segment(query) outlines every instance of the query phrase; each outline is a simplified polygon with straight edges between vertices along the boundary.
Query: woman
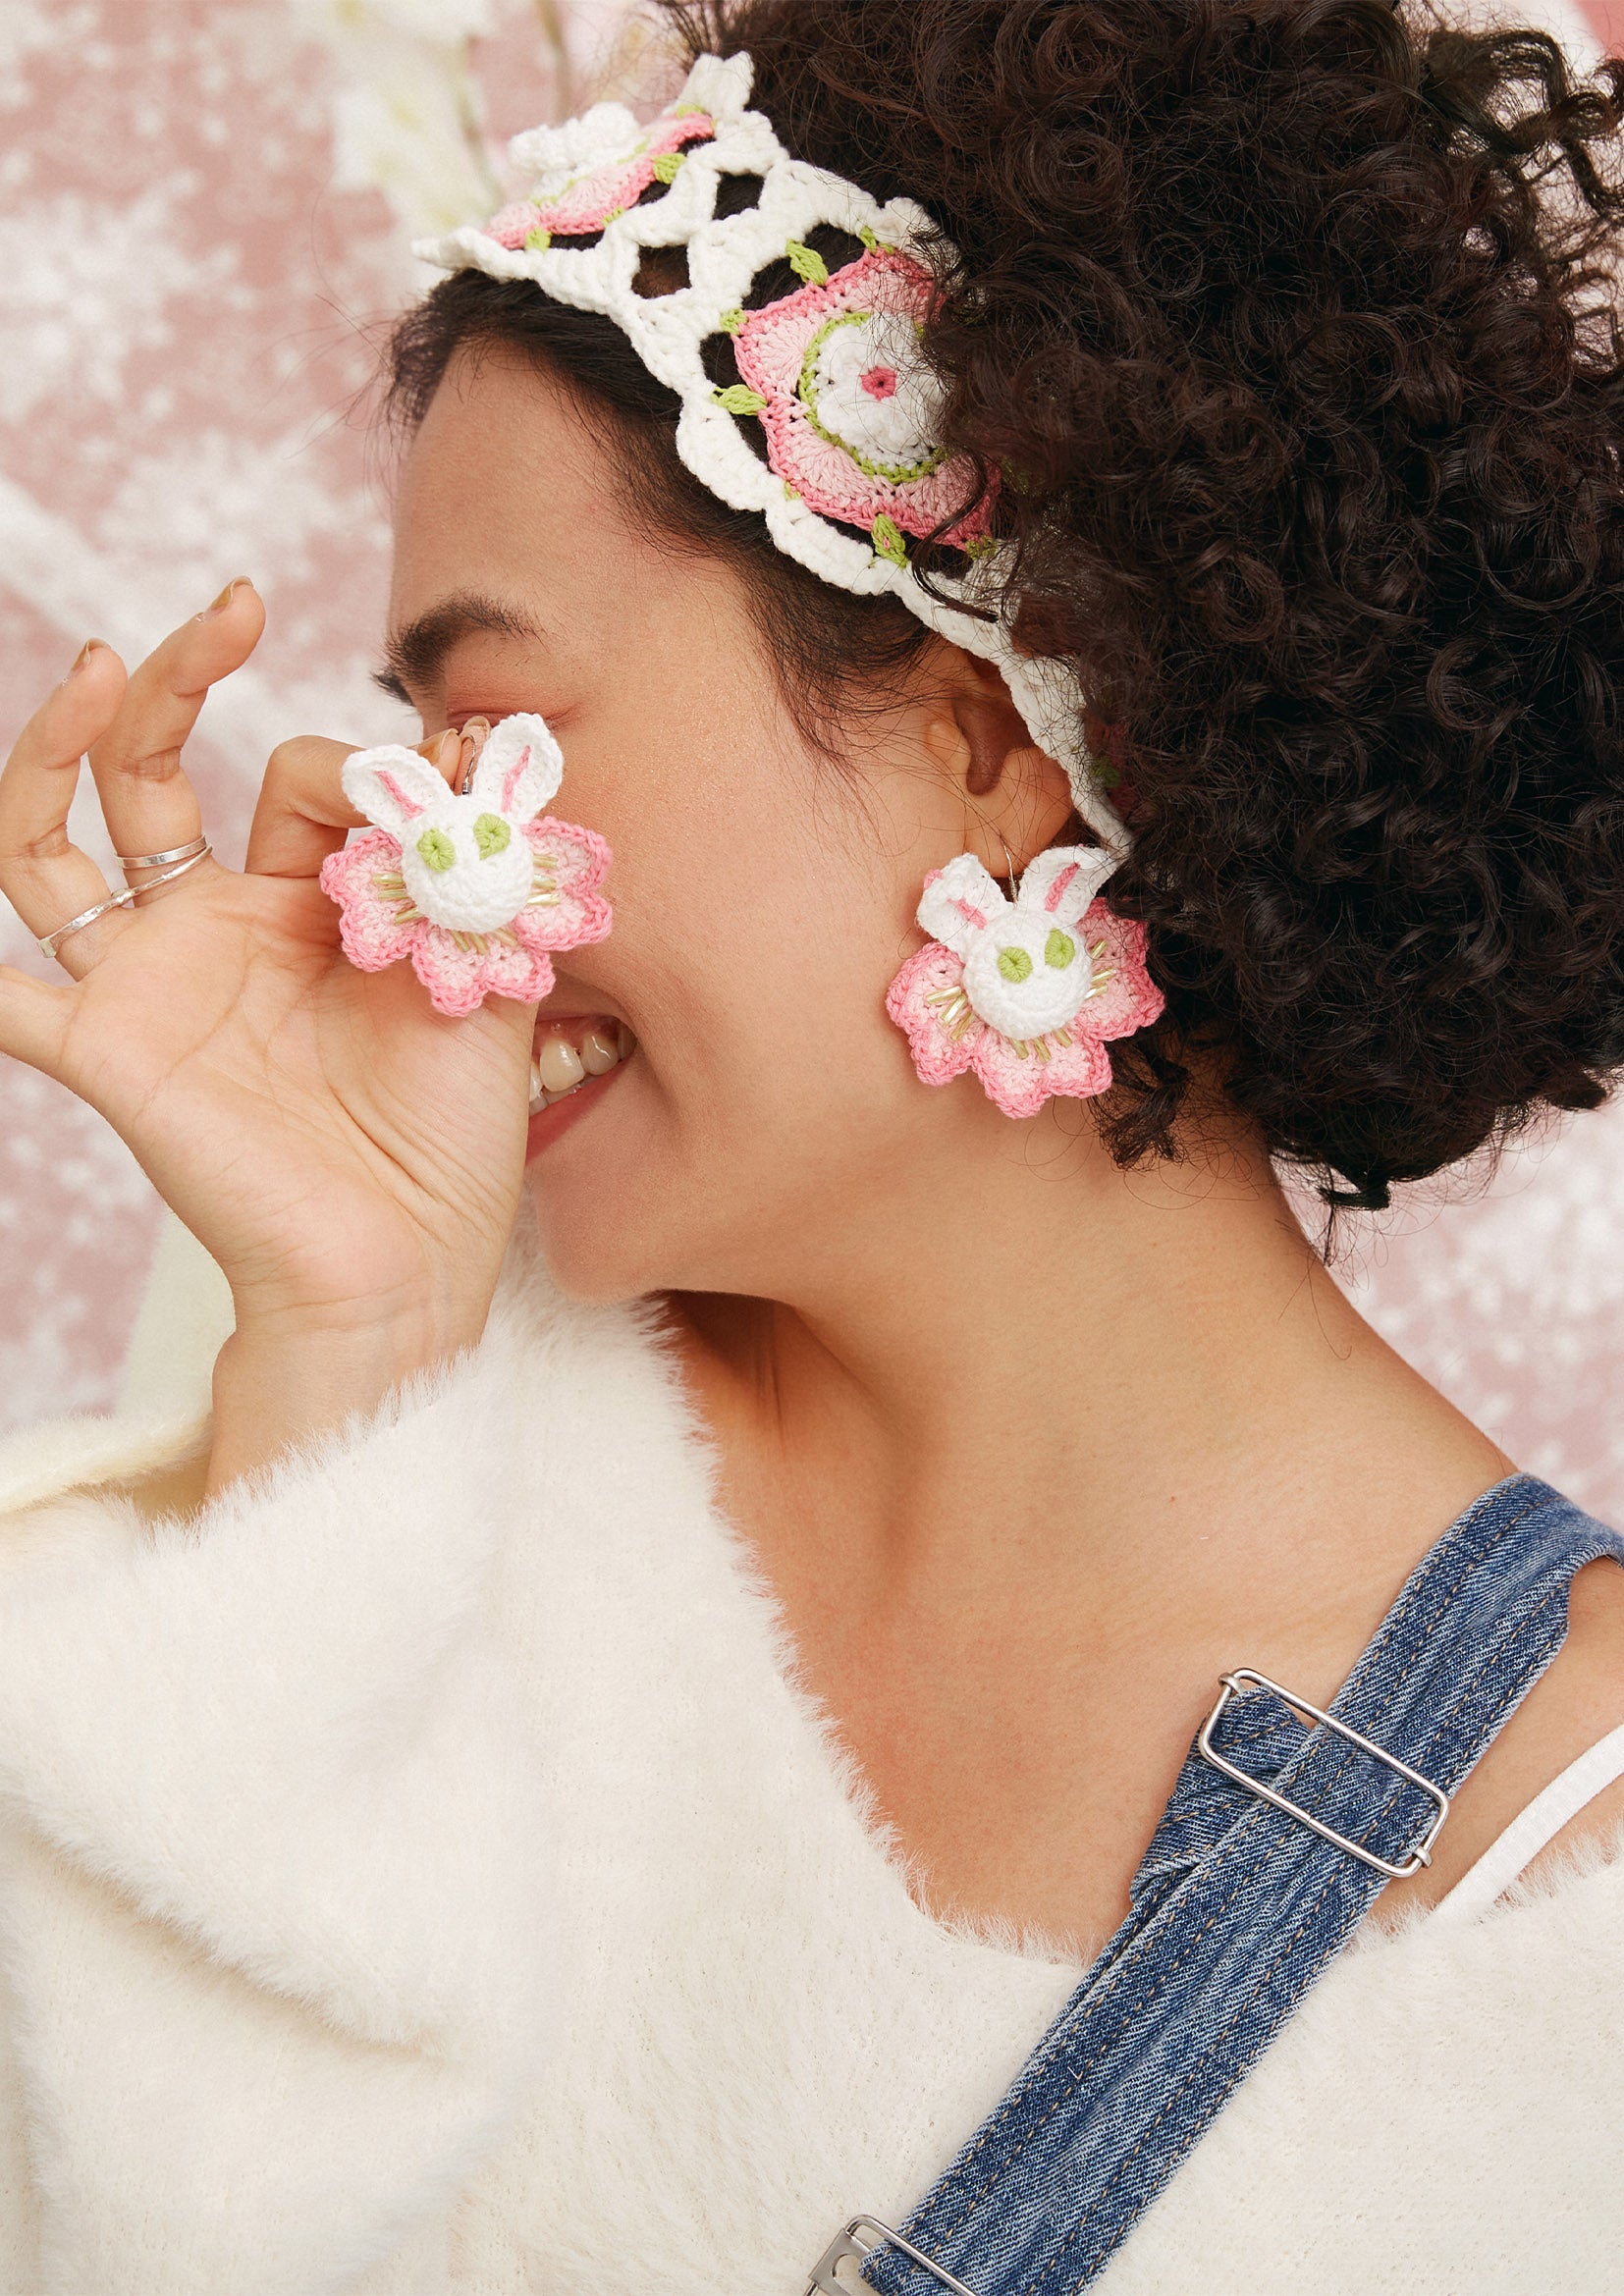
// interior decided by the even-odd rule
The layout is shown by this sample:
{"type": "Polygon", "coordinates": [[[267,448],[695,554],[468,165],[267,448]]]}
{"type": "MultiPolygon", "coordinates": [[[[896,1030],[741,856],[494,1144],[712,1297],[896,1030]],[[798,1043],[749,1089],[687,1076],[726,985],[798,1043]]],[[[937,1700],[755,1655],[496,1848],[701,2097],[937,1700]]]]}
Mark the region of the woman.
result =
{"type": "Polygon", "coordinates": [[[533,196],[438,249],[451,274],[395,339],[403,460],[387,682],[421,711],[431,766],[306,737],[272,757],[241,877],[211,861],[181,753],[205,692],[251,654],[264,610],[240,581],[133,672],[93,644],[29,723],[0,784],[0,884],[71,980],[3,979],[0,1041],[100,1108],[230,1284],[208,1418],[188,1426],[189,1351],[213,1352],[196,1279],[152,1311],[165,1414],[17,1448],[3,1553],[8,2286],[32,2291],[799,2290],[868,2278],[890,2288],[1604,2289],[1616,2268],[1624,1606],[1617,1538],[1531,1480],[1377,1340],[1328,1279],[1272,1177],[1281,1156],[1365,1207],[1554,1107],[1595,1106],[1624,1055],[1620,351],[1602,308],[1624,69],[1579,90],[1544,38],[1418,31],[1379,0],[727,0],[673,15],[695,75],[652,129],[600,113],[527,148],[533,196]],[[509,721],[542,717],[563,745],[562,852],[611,849],[613,920],[553,934],[554,991],[439,1009],[402,954],[458,924],[423,910],[471,803],[493,853],[533,819],[509,721]],[[81,751],[137,891],[115,897],[63,829],[81,751]],[[348,836],[372,813],[402,871],[377,941],[348,836]],[[1047,965],[1083,983],[1066,1021],[1019,1022],[1047,965]]]}

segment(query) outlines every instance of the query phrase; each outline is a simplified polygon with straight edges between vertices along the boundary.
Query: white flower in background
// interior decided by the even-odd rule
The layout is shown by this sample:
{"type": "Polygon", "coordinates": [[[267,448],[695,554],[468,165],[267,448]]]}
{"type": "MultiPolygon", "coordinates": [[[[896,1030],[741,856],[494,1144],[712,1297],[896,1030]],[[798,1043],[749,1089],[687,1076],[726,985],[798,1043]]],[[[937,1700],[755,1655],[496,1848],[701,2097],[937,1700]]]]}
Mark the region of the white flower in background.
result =
{"type": "MultiPolygon", "coordinates": [[[[556,90],[567,97],[571,67],[565,27],[616,19],[623,13],[623,0],[578,0],[567,10],[559,0],[288,0],[298,24],[324,40],[334,59],[336,87],[333,100],[337,176],[344,188],[374,187],[385,193],[403,228],[403,240],[431,236],[486,216],[500,200],[501,189],[485,134],[483,106],[471,53],[473,45],[513,27],[533,42],[538,67],[550,66],[556,90]]],[[[622,114],[622,134],[634,140],[638,126],[630,113],[622,114]]]]}
{"type": "Polygon", "coordinates": [[[407,237],[463,223],[488,209],[499,192],[484,141],[480,99],[469,65],[468,44],[493,29],[493,0],[290,0],[297,19],[325,41],[334,58],[336,88],[333,100],[337,181],[345,188],[376,187],[388,198],[407,237]]]}
{"type": "Polygon", "coordinates": [[[479,136],[476,98],[464,65],[455,51],[420,53],[404,44],[400,52],[378,56],[364,80],[340,88],[334,103],[335,155],[338,184],[346,188],[377,187],[388,199],[407,238],[469,221],[500,195],[479,136]]]}
{"type": "Polygon", "coordinates": [[[489,36],[495,27],[493,0],[289,0],[295,17],[316,33],[337,43],[360,32],[386,30],[436,45],[455,46],[468,39],[489,36]]]}

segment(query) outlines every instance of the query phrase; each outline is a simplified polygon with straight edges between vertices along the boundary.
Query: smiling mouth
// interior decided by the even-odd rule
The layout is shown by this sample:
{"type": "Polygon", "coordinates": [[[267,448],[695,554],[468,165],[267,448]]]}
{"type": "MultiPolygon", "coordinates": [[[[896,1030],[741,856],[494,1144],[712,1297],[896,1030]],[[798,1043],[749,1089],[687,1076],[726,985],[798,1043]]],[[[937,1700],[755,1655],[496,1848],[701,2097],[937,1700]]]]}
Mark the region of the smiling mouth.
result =
{"type": "Polygon", "coordinates": [[[544,1015],[538,1019],[530,1065],[529,1114],[533,1117],[569,1096],[593,1081],[610,1075],[636,1050],[637,1040],[625,1025],[604,1016],[585,1015],[572,1018],[549,1018],[544,1015]]]}

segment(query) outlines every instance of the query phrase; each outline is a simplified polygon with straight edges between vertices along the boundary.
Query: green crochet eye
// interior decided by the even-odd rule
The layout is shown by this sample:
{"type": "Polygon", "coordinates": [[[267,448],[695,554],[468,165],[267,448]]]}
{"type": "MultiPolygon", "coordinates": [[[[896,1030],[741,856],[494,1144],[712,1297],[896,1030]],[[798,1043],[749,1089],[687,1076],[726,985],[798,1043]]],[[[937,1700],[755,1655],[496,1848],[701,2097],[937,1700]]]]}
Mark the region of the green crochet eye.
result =
{"type": "Polygon", "coordinates": [[[1032,958],[1027,951],[1017,946],[1008,946],[1000,952],[998,960],[998,971],[1004,980],[1012,984],[1022,983],[1031,975],[1033,968],[1032,958]]]}
{"type": "Polygon", "coordinates": [[[415,850],[427,867],[437,872],[443,872],[452,868],[456,861],[455,845],[443,829],[432,827],[423,831],[416,841],[415,850]]]}
{"type": "Polygon", "coordinates": [[[1071,964],[1076,953],[1076,944],[1070,935],[1056,927],[1049,934],[1045,946],[1045,962],[1053,969],[1063,969],[1071,964]]]}
{"type": "Polygon", "coordinates": [[[510,825],[498,815],[487,813],[479,816],[474,823],[474,834],[480,858],[487,858],[505,851],[511,843],[512,833],[510,825]]]}

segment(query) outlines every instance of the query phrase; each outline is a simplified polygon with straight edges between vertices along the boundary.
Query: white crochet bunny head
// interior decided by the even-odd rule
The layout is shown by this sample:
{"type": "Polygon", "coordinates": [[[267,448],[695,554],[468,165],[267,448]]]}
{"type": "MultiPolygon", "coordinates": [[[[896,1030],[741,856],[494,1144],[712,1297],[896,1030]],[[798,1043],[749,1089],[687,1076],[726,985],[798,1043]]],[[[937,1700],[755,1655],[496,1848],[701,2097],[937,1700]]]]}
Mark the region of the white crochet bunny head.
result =
{"type": "Polygon", "coordinates": [[[563,772],[562,752],[542,718],[518,713],[498,722],[485,740],[465,795],[452,791],[442,774],[413,751],[394,744],[358,753],[347,761],[342,777],[346,796],[370,822],[400,840],[402,871],[406,896],[425,920],[454,933],[485,934],[509,925],[527,905],[534,881],[535,852],[526,830],[559,787],[563,772]]]}
{"type": "Polygon", "coordinates": [[[1117,859],[1102,848],[1060,847],[1041,853],[1028,865],[1013,903],[975,855],[961,854],[928,881],[916,915],[920,926],[963,962],[963,992],[977,1016],[1011,1041],[1034,1041],[1067,1026],[1077,1015],[1093,988],[1093,963],[1078,927],[1117,859]]]}

